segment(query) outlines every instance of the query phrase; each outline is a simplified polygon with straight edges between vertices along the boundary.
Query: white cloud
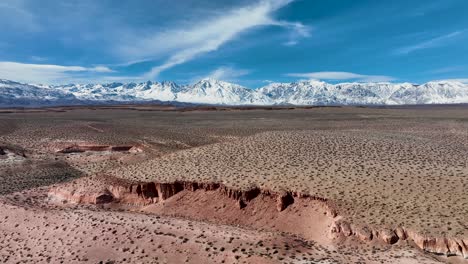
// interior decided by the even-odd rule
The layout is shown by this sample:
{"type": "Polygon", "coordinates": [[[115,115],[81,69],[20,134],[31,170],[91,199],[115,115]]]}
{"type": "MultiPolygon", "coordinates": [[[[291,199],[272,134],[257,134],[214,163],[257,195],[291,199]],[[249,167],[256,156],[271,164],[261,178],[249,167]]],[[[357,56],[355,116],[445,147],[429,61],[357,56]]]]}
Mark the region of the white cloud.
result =
{"type": "Polygon", "coordinates": [[[109,73],[114,71],[109,68],[105,66],[96,66],[91,68],[87,68],[86,67],[87,71],[91,71],[103,73],[109,73]]]}
{"type": "Polygon", "coordinates": [[[290,40],[288,41],[284,43],[282,43],[286,46],[294,46],[298,44],[298,41],[294,40],[290,40]]]}
{"type": "Polygon", "coordinates": [[[446,81],[455,82],[460,82],[466,84],[468,84],[468,78],[456,78],[454,79],[449,79],[439,80],[436,82],[442,82],[446,81]]]}
{"type": "Polygon", "coordinates": [[[32,56],[29,58],[33,61],[40,62],[47,61],[47,58],[39,56],[32,56]]]}
{"type": "Polygon", "coordinates": [[[219,80],[230,81],[237,79],[239,77],[244,76],[250,73],[251,72],[250,70],[242,69],[238,69],[230,67],[223,66],[209,73],[207,77],[219,80]]]}
{"type": "Polygon", "coordinates": [[[113,71],[105,66],[88,67],[76,66],[67,66],[44,64],[30,64],[4,61],[0,63],[0,78],[4,79],[8,79],[16,81],[28,82],[45,83],[50,84],[48,83],[62,82],[65,80],[73,78],[75,74],[82,73],[108,73],[113,71]]]}
{"type": "Polygon", "coordinates": [[[119,83],[139,82],[143,82],[148,81],[143,79],[139,76],[126,76],[122,75],[114,76],[105,75],[101,76],[69,76],[65,79],[59,82],[55,82],[51,84],[67,84],[71,83],[76,84],[98,84],[118,82],[119,83]]]}
{"type": "Polygon", "coordinates": [[[460,35],[463,31],[456,31],[451,33],[434,38],[414,45],[404,47],[396,50],[395,54],[403,55],[411,53],[418,50],[431,48],[439,46],[444,45],[446,41],[448,41],[460,35]]]}
{"type": "Polygon", "coordinates": [[[361,82],[386,82],[391,81],[396,79],[390,76],[378,75],[366,75],[348,72],[312,72],[310,73],[290,73],[286,76],[294,77],[311,79],[328,80],[353,80],[361,82]]]}
{"type": "MultiPolygon", "coordinates": [[[[126,16],[120,13],[105,15],[109,9],[107,4],[89,0],[70,3],[66,2],[53,5],[48,9],[38,10],[36,1],[31,0],[1,0],[0,5],[0,28],[11,28],[16,32],[25,32],[37,34],[52,32],[61,43],[68,47],[81,48],[84,54],[92,46],[93,52],[100,51],[102,56],[87,59],[86,65],[97,63],[104,66],[76,69],[77,66],[43,65],[54,61],[58,64],[67,64],[67,62],[59,62],[49,54],[22,54],[31,64],[0,61],[0,78],[47,83],[73,81],[77,78],[89,77],[90,79],[103,77],[100,73],[111,72],[110,68],[119,69],[138,63],[145,62],[145,66],[154,61],[161,63],[144,74],[138,73],[132,79],[155,79],[159,73],[172,67],[194,59],[203,54],[215,51],[230,41],[241,38],[243,33],[263,27],[278,27],[284,29],[286,45],[295,45],[304,37],[310,36],[310,28],[298,22],[281,20],[274,17],[274,12],[297,0],[264,0],[244,1],[234,7],[206,11],[200,16],[198,10],[189,15],[155,24],[149,23],[129,23],[135,18],[126,16]],[[54,68],[46,66],[68,67],[66,68],[54,68]]],[[[0,49],[6,47],[10,48],[11,43],[0,43],[0,49]]],[[[224,75],[235,75],[226,69],[224,75]]],[[[133,74],[127,70],[128,75],[133,74]]]]}
{"type": "Polygon", "coordinates": [[[448,66],[446,67],[440,68],[429,71],[428,72],[428,73],[435,74],[441,74],[446,73],[459,72],[464,71],[468,68],[465,66],[448,66]]]}
{"type": "Polygon", "coordinates": [[[283,45],[288,46],[294,46],[298,44],[300,39],[305,37],[309,37],[311,29],[308,27],[300,23],[292,22],[282,21],[277,24],[279,26],[286,27],[292,29],[290,33],[289,40],[283,43],[283,45]]]}
{"type": "Polygon", "coordinates": [[[202,54],[217,50],[224,44],[236,38],[241,34],[249,30],[263,26],[277,26],[289,29],[293,31],[296,37],[296,42],[298,36],[308,36],[308,28],[300,23],[276,20],[271,16],[275,11],[291,3],[294,0],[263,0],[256,3],[235,9],[197,23],[194,25],[190,25],[149,35],[145,37],[130,38],[129,42],[117,48],[117,52],[125,57],[129,60],[139,60],[151,58],[160,58],[169,53],[169,58],[160,65],[154,67],[143,76],[148,79],[154,79],[159,73],[172,67],[189,61],[202,54]]]}

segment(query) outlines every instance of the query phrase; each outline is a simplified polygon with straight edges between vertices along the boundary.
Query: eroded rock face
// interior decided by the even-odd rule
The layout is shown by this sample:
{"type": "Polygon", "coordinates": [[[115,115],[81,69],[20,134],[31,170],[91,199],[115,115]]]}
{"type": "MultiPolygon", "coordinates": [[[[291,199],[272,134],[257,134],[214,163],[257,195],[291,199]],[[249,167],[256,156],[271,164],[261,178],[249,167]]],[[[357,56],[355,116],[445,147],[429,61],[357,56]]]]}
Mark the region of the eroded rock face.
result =
{"type": "Polygon", "coordinates": [[[404,228],[402,227],[397,227],[395,230],[395,232],[399,239],[406,240],[408,237],[404,228]]]}
{"type": "Polygon", "coordinates": [[[397,242],[398,242],[399,238],[396,234],[394,230],[388,229],[383,229],[385,230],[381,230],[378,234],[378,237],[383,241],[388,244],[393,244],[397,242]]]}
{"type": "Polygon", "coordinates": [[[102,204],[109,203],[114,201],[114,197],[109,191],[105,190],[99,192],[93,193],[88,193],[84,190],[78,190],[72,191],[64,190],[59,188],[55,188],[50,190],[48,196],[50,200],[63,203],[84,204],[102,204]]]}
{"type": "Polygon", "coordinates": [[[457,238],[433,237],[421,235],[411,230],[407,230],[401,226],[394,229],[373,229],[369,227],[358,227],[354,226],[348,222],[341,219],[338,219],[331,224],[330,232],[338,236],[346,236],[344,237],[354,236],[363,241],[379,240],[388,244],[394,244],[401,240],[411,240],[421,249],[425,251],[437,254],[442,254],[448,256],[457,255],[468,259],[468,240],[457,238]]]}
{"type": "Polygon", "coordinates": [[[19,148],[13,148],[5,146],[0,146],[0,159],[4,160],[15,161],[19,161],[23,160],[27,157],[25,151],[19,148]]]}
{"type": "MultiPolygon", "coordinates": [[[[222,184],[214,183],[180,182],[175,182],[173,183],[145,183],[127,186],[128,187],[109,185],[109,190],[113,195],[117,199],[121,202],[129,204],[135,204],[145,205],[165,200],[184,190],[193,191],[199,190],[210,191],[218,191],[223,195],[237,201],[239,208],[243,208],[247,206],[248,202],[260,195],[265,195],[277,197],[277,211],[283,211],[290,205],[294,203],[294,198],[292,193],[274,193],[268,190],[262,190],[257,187],[245,190],[239,190],[230,188],[222,184]]],[[[309,198],[309,196],[303,196],[303,198],[309,198]]]]}
{"type": "Polygon", "coordinates": [[[360,240],[365,241],[370,241],[373,239],[373,235],[372,230],[371,230],[366,226],[362,226],[364,227],[356,228],[356,234],[355,234],[360,240]]]}
{"type": "Polygon", "coordinates": [[[278,212],[280,212],[287,208],[290,205],[294,203],[294,197],[290,194],[292,193],[284,192],[280,194],[278,194],[277,199],[277,204],[276,202],[278,212]]]}
{"type": "Polygon", "coordinates": [[[328,215],[334,219],[330,227],[330,233],[336,236],[355,237],[365,242],[377,240],[389,244],[394,244],[401,240],[411,240],[420,248],[428,252],[447,255],[458,255],[468,259],[468,240],[457,238],[444,238],[424,236],[400,226],[393,229],[389,228],[374,228],[367,226],[356,226],[339,217],[334,203],[324,198],[296,192],[274,192],[256,187],[246,190],[233,189],[219,183],[205,183],[179,181],[171,183],[162,183],[154,182],[134,184],[109,184],[105,189],[88,194],[85,190],[70,190],[55,188],[49,191],[49,198],[56,201],[89,204],[117,203],[133,205],[147,205],[162,202],[182,191],[217,191],[222,195],[235,201],[240,209],[247,207],[252,200],[260,196],[266,196],[276,201],[276,209],[279,213],[285,210],[298,199],[318,201],[322,204],[328,215]]]}
{"type": "Polygon", "coordinates": [[[141,148],[137,146],[127,145],[120,145],[116,146],[106,145],[87,145],[73,144],[75,145],[68,146],[62,149],[57,150],[58,153],[62,153],[66,154],[73,153],[81,153],[90,151],[95,152],[102,152],[106,151],[113,152],[124,152],[135,153],[142,152],[141,148]]]}
{"type": "Polygon", "coordinates": [[[284,211],[289,206],[295,202],[295,199],[303,199],[316,200],[322,202],[324,207],[329,215],[336,216],[336,210],[333,204],[327,201],[326,199],[295,192],[284,192],[278,193],[256,187],[244,190],[234,189],[218,183],[204,183],[180,181],[170,183],[160,183],[154,182],[134,184],[109,184],[105,190],[93,193],[88,193],[84,190],[69,190],[58,187],[50,190],[49,195],[50,197],[62,202],[66,201],[76,203],[97,204],[114,202],[131,205],[146,205],[161,202],[171,197],[184,190],[191,191],[203,190],[204,191],[218,191],[223,195],[235,201],[241,209],[248,205],[249,202],[261,195],[271,197],[276,200],[276,208],[278,212],[284,211]]]}

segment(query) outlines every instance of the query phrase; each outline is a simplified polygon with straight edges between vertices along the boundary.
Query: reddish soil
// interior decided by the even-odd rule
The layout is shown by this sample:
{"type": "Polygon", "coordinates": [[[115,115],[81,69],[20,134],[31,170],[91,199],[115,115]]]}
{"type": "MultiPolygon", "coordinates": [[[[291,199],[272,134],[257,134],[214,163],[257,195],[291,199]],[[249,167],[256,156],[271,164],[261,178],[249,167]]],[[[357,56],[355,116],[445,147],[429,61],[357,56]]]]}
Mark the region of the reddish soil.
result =
{"type": "Polygon", "coordinates": [[[74,108],[22,111],[0,114],[0,263],[325,263],[467,263],[467,202],[466,189],[467,183],[468,123],[466,106],[416,108],[367,109],[363,108],[263,109],[176,109],[132,106],[128,108],[74,108]]]}
{"type": "MultiPolygon", "coordinates": [[[[165,216],[178,217],[200,221],[206,221],[218,224],[241,226],[262,230],[284,232],[296,235],[306,240],[316,241],[323,245],[331,244],[331,238],[354,237],[364,242],[374,241],[380,243],[391,245],[401,241],[409,241],[421,249],[426,251],[449,256],[468,256],[467,249],[468,241],[458,239],[436,238],[422,235],[403,227],[399,227],[395,229],[373,228],[366,226],[355,226],[340,217],[333,203],[322,198],[294,192],[275,192],[254,187],[250,189],[242,190],[231,189],[222,184],[186,182],[126,184],[120,181],[110,182],[111,178],[90,189],[83,187],[83,178],[71,184],[50,189],[49,200],[63,203],[90,204],[107,204],[107,208],[123,208],[127,210],[149,213],[165,216]]],[[[96,182],[87,180],[86,182],[96,182]]]]}

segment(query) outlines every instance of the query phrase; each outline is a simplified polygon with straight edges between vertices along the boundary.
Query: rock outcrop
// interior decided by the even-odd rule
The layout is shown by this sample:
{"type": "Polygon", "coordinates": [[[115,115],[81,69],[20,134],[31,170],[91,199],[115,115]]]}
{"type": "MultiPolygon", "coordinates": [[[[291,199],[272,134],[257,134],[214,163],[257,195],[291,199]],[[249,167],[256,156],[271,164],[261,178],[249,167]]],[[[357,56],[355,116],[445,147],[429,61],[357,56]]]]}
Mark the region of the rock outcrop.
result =
{"type": "Polygon", "coordinates": [[[217,183],[190,182],[184,181],[177,181],[170,183],[161,183],[155,182],[132,184],[117,183],[109,185],[100,191],[88,192],[74,187],[69,190],[65,187],[55,187],[49,191],[49,195],[50,199],[74,203],[95,204],[109,203],[113,202],[130,205],[146,205],[161,202],[171,197],[184,190],[191,191],[203,190],[204,191],[218,191],[222,195],[236,201],[240,208],[247,206],[250,201],[261,195],[271,197],[276,200],[276,208],[278,212],[284,211],[289,206],[294,203],[295,199],[303,199],[316,200],[322,202],[327,213],[334,218],[337,214],[334,204],[323,198],[296,192],[281,192],[279,193],[256,187],[244,190],[231,188],[223,184],[217,183]]]}
{"type": "Polygon", "coordinates": [[[330,231],[334,235],[348,237],[353,236],[363,241],[371,241],[375,240],[383,242],[387,244],[394,244],[401,240],[410,240],[419,248],[427,252],[449,256],[456,255],[461,256],[468,260],[468,239],[451,238],[426,236],[400,226],[393,229],[389,228],[380,229],[376,229],[366,226],[355,226],[346,221],[338,218],[332,225],[330,231]]]}
{"type": "MultiPolygon", "coordinates": [[[[255,187],[250,189],[242,190],[230,188],[222,184],[216,183],[203,183],[178,181],[171,183],[144,183],[125,186],[119,185],[110,185],[108,189],[115,199],[121,203],[136,205],[146,205],[163,201],[184,190],[193,191],[199,190],[208,191],[218,191],[225,196],[236,201],[240,209],[248,205],[247,204],[252,200],[261,195],[276,197],[278,213],[284,210],[290,205],[294,203],[294,197],[299,197],[305,199],[315,199],[315,197],[307,195],[289,192],[277,193],[269,190],[265,190],[255,187]]],[[[330,209],[331,215],[335,214],[335,210],[330,209]]]]}
{"type": "Polygon", "coordinates": [[[423,250],[429,252],[448,256],[458,255],[468,259],[468,239],[436,237],[426,236],[400,226],[393,228],[375,228],[364,225],[354,225],[339,216],[334,203],[325,198],[302,193],[285,191],[277,192],[256,187],[243,190],[231,188],[220,183],[212,183],[178,181],[170,183],[163,183],[155,182],[131,184],[120,183],[110,183],[104,188],[90,192],[83,189],[69,189],[58,187],[51,189],[49,193],[49,198],[54,201],[87,204],[96,204],[117,203],[121,204],[143,206],[162,202],[183,191],[215,191],[235,201],[240,209],[246,208],[251,201],[260,196],[267,197],[276,202],[276,210],[281,213],[298,199],[314,201],[319,201],[329,216],[334,220],[330,228],[330,233],[335,236],[350,237],[355,237],[365,242],[374,241],[380,241],[387,244],[394,244],[403,240],[409,240],[423,250]]]}
{"type": "Polygon", "coordinates": [[[294,203],[294,197],[288,192],[284,192],[277,195],[277,205],[276,203],[277,209],[278,211],[282,211],[289,206],[289,205],[294,203]]]}
{"type": "Polygon", "coordinates": [[[111,152],[124,152],[135,153],[142,152],[141,148],[137,146],[127,145],[118,145],[114,146],[108,145],[87,145],[73,144],[75,145],[68,146],[64,148],[57,150],[57,153],[62,153],[66,154],[73,153],[81,153],[90,151],[97,152],[102,152],[106,151],[111,152]]]}
{"type": "Polygon", "coordinates": [[[9,146],[0,145],[0,155],[4,156],[5,155],[9,155],[9,154],[21,157],[26,158],[26,155],[25,150],[19,147],[9,146]]]}
{"type": "Polygon", "coordinates": [[[84,204],[102,204],[109,203],[114,201],[114,197],[108,190],[104,190],[97,192],[93,192],[91,193],[85,190],[77,189],[79,190],[69,190],[57,188],[53,188],[55,189],[50,190],[48,196],[50,200],[63,203],[84,204]]]}

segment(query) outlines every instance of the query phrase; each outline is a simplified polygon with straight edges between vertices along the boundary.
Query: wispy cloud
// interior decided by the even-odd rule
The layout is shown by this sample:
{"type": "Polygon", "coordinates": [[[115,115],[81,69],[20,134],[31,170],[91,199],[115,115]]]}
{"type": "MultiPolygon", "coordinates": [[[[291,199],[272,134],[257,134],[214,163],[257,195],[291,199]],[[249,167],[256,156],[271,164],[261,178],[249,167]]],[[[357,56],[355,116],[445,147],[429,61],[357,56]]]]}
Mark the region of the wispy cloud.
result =
{"type": "Polygon", "coordinates": [[[72,75],[68,76],[64,79],[59,82],[53,82],[50,84],[71,84],[69,83],[78,84],[95,84],[112,83],[116,82],[120,83],[139,82],[143,82],[148,81],[143,79],[139,76],[113,75],[115,76],[109,75],[91,75],[87,75],[79,76],[72,75]]]}
{"type": "Polygon", "coordinates": [[[388,82],[396,79],[390,76],[378,75],[366,75],[349,72],[328,72],[322,72],[298,73],[292,73],[286,74],[287,76],[294,77],[311,79],[326,80],[352,80],[362,82],[388,82]]]}
{"type": "Polygon", "coordinates": [[[451,40],[461,35],[463,31],[456,31],[448,34],[436,37],[416,44],[400,48],[395,51],[396,54],[401,55],[405,55],[413,52],[419,50],[425,49],[432,48],[444,45],[451,40]]]}
{"type": "Polygon", "coordinates": [[[163,71],[175,66],[191,60],[202,54],[218,50],[224,44],[238,37],[242,33],[263,26],[277,26],[289,29],[295,32],[296,36],[308,36],[308,30],[306,26],[301,23],[277,20],[272,17],[273,13],[279,9],[293,2],[293,0],[263,0],[253,4],[237,8],[224,13],[191,26],[187,26],[180,28],[171,29],[149,35],[136,41],[133,39],[129,42],[118,47],[117,52],[125,57],[129,60],[144,60],[150,58],[160,58],[166,54],[170,54],[168,59],[161,64],[153,68],[143,76],[148,79],[153,79],[163,71]]]}
{"type": "Polygon", "coordinates": [[[248,69],[242,69],[231,66],[222,66],[217,68],[206,74],[197,74],[184,81],[184,82],[193,83],[199,82],[200,80],[208,78],[224,81],[231,82],[237,82],[241,81],[241,77],[245,76],[251,73],[252,71],[248,69]]]}
{"type": "Polygon", "coordinates": [[[283,45],[288,46],[294,46],[298,44],[298,41],[291,39],[293,40],[290,40],[286,42],[283,43],[283,45]]]}
{"type": "MultiPolygon", "coordinates": [[[[10,69],[2,68],[0,74],[7,78],[26,80],[26,76],[31,77],[26,81],[43,82],[62,81],[62,78],[70,77],[70,81],[76,80],[75,75],[86,76],[93,80],[99,71],[79,71],[43,70],[39,75],[39,68],[25,67],[23,62],[41,65],[52,61],[56,64],[105,65],[108,70],[113,69],[123,73],[125,79],[136,79],[141,80],[156,79],[160,72],[195,59],[204,54],[218,50],[225,44],[242,38],[243,34],[262,28],[275,27],[283,29],[284,45],[291,46],[298,44],[302,39],[310,35],[311,28],[299,22],[282,19],[275,16],[275,12],[297,0],[265,0],[241,1],[230,3],[205,4],[200,3],[197,10],[191,10],[187,16],[175,17],[172,11],[156,12],[155,17],[172,14],[163,22],[137,17],[127,15],[120,6],[142,7],[137,5],[117,4],[91,0],[55,2],[46,9],[38,8],[42,4],[32,0],[1,0],[0,5],[0,28],[8,28],[4,40],[0,39],[0,51],[10,55],[16,52],[13,47],[16,40],[8,35],[32,38],[37,36],[55,40],[57,45],[63,45],[63,49],[52,52],[36,49],[21,51],[21,56],[10,56],[3,58],[9,62],[24,66],[20,69],[17,65],[10,69]],[[79,54],[98,54],[98,56],[87,56],[79,57],[79,54]],[[20,32],[32,33],[25,35],[20,32]],[[19,74],[22,70],[26,74],[19,74]]],[[[193,4],[177,3],[167,5],[162,1],[154,1],[147,6],[172,6],[179,8],[178,12],[191,8],[193,4]]],[[[229,67],[216,72],[230,78],[240,69],[228,69],[229,67]]],[[[108,78],[118,78],[109,74],[108,78]]]]}
{"type": "Polygon", "coordinates": [[[104,66],[87,67],[77,66],[68,66],[44,64],[30,64],[4,61],[0,63],[0,78],[18,81],[29,82],[33,81],[39,83],[44,83],[48,84],[51,83],[62,82],[65,80],[72,79],[76,74],[83,73],[110,73],[112,70],[104,66]]]}
{"type": "Polygon", "coordinates": [[[468,84],[468,78],[456,78],[452,79],[446,79],[435,81],[438,82],[448,81],[453,82],[460,82],[466,84],[468,84]]]}
{"type": "Polygon", "coordinates": [[[288,41],[284,42],[283,45],[288,46],[293,46],[297,45],[300,41],[300,39],[305,38],[310,36],[311,32],[311,28],[300,23],[283,21],[277,25],[280,25],[278,26],[288,27],[292,29],[289,33],[289,37],[288,41]]]}
{"type": "Polygon", "coordinates": [[[435,74],[451,73],[456,72],[466,71],[467,67],[465,66],[448,66],[446,67],[440,68],[429,71],[428,72],[428,73],[435,74]]]}
{"type": "Polygon", "coordinates": [[[36,56],[32,56],[29,58],[33,61],[40,62],[46,61],[47,59],[46,57],[36,56]]]}
{"type": "Polygon", "coordinates": [[[223,66],[218,68],[210,73],[209,73],[207,77],[210,78],[221,80],[230,81],[235,80],[240,77],[244,76],[250,73],[251,72],[250,70],[242,69],[237,69],[232,67],[224,66],[223,66]]]}

